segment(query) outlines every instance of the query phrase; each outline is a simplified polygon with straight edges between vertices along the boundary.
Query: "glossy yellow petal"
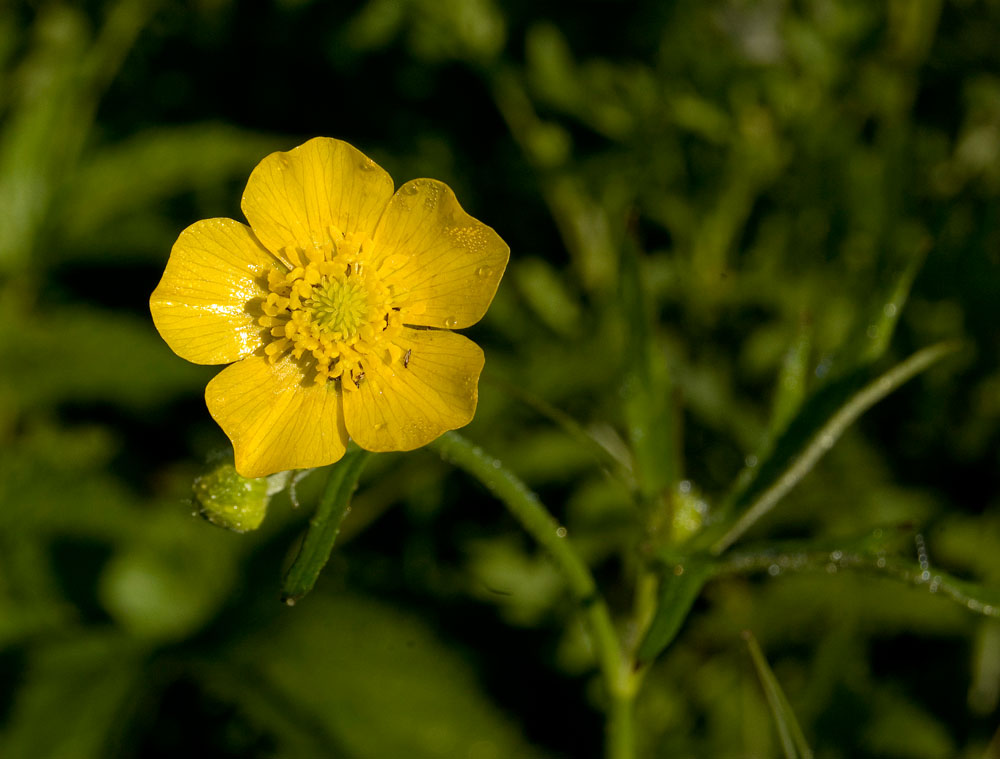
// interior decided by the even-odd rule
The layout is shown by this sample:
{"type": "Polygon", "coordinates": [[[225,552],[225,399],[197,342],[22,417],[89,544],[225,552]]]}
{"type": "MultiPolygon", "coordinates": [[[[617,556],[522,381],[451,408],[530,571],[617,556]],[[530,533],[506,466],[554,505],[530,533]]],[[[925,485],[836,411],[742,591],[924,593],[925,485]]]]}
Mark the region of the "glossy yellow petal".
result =
{"type": "Polygon", "coordinates": [[[484,364],[483,352],[475,343],[460,335],[446,331],[403,329],[395,341],[402,352],[399,358],[388,364],[374,361],[366,368],[366,375],[359,388],[343,393],[346,428],[359,446],[371,451],[412,450],[425,444],[449,430],[463,426],[472,420],[478,400],[478,379],[484,364]]]}
{"type": "Polygon", "coordinates": [[[247,226],[233,220],[216,218],[197,222],[183,231],[172,248],[163,277],[150,297],[150,308],[155,326],[168,345],[181,357],[198,364],[230,363],[250,355],[263,344],[262,331],[256,320],[259,315],[253,307],[266,293],[267,272],[280,264],[260,245],[247,226]]]}
{"type": "Polygon", "coordinates": [[[332,228],[346,235],[353,235],[360,241],[371,236],[382,212],[393,193],[393,180],[384,170],[351,145],[332,138],[315,138],[288,152],[276,152],[264,158],[251,174],[242,199],[242,208],[256,235],[267,248],[279,255],[286,246],[306,247],[329,242],[332,228]]]}
{"type": "Polygon", "coordinates": [[[243,477],[256,478],[286,470],[323,466],[339,460],[344,455],[347,436],[343,423],[340,396],[335,383],[302,385],[302,371],[290,358],[271,364],[264,358],[253,356],[226,368],[209,383],[206,390],[206,400],[210,413],[233,443],[236,469],[243,477]]]}
{"type": "Polygon", "coordinates": [[[407,183],[393,196],[376,229],[373,250],[382,267],[383,277],[407,298],[406,303],[417,306],[417,311],[403,309],[404,323],[423,326],[461,328],[475,323],[482,317],[492,300],[509,258],[509,248],[493,229],[471,217],[462,209],[450,188],[442,182],[418,178],[407,183]]]}

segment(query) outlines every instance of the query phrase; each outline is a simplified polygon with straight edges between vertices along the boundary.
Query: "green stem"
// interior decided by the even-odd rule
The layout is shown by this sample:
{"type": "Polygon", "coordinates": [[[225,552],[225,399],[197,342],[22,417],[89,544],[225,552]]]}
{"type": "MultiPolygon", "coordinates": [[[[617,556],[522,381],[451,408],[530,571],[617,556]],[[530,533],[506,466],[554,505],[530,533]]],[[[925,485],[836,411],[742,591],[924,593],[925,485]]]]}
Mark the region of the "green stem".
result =
{"type": "Polygon", "coordinates": [[[319,505],[310,521],[309,527],[299,552],[284,578],[280,598],[291,606],[310,591],[328,560],[344,519],[349,510],[350,500],[362,471],[370,456],[369,452],[351,446],[340,461],[330,467],[330,473],[319,505]]]}
{"type": "Polygon", "coordinates": [[[590,629],[600,670],[609,696],[607,751],[607,759],[629,759],[634,756],[633,709],[635,689],[630,666],[624,655],[607,606],[588,567],[567,537],[567,532],[544,507],[537,496],[514,474],[502,466],[501,462],[456,433],[450,431],[429,445],[445,460],[457,466],[477,479],[499,498],[528,533],[549,552],[559,565],[568,582],[571,593],[580,604],[590,629]]]}

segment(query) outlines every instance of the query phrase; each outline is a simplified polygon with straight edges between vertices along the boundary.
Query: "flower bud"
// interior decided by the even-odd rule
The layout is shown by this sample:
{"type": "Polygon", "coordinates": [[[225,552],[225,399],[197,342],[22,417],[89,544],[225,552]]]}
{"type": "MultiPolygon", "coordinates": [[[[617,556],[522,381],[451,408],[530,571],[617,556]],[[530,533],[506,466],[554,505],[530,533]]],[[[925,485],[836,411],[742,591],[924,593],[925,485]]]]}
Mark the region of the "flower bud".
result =
{"type": "Polygon", "coordinates": [[[211,466],[204,474],[195,479],[193,485],[193,496],[199,507],[201,516],[216,525],[240,533],[257,529],[263,521],[272,492],[267,478],[250,479],[240,476],[231,460],[211,466]]]}
{"type": "Polygon", "coordinates": [[[707,505],[690,481],[685,480],[679,483],[677,487],[671,494],[673,509],[672,528],[671,533],[674,543],[681,543],[688,539],[700,530],[703,525],[708,509],[707,505]]]}

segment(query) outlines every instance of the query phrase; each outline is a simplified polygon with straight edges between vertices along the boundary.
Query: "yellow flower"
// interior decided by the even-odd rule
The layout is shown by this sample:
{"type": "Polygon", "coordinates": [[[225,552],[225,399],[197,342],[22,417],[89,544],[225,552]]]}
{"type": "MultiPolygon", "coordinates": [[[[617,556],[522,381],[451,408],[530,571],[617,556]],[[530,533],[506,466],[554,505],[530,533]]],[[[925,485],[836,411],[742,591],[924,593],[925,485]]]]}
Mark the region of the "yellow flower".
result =
{"type": "Polygon", "coordinates": [[[206,386],[208,410],[234,444],[236,468],[244,477],[257,478],[283,470],[321,466],[340,460],[349,439],[370,451],[411,450],[471,421],[475,411],[484,356],[478,345],[451,330],[474,325],[489,307],[507,263],[510,249],[492,229],[466,214],[447,185],[432,179],[413,179],[394,193],[391,176],[347,142],[317,137],[288,152],[268,155],[251,173],[241,204],[250,226],[228,219],[201,220],[183,231],[173,247],[163,277],[149,300],[154,323],[164,340],[181,357],[199,364],[230,364],[206,386]]]}

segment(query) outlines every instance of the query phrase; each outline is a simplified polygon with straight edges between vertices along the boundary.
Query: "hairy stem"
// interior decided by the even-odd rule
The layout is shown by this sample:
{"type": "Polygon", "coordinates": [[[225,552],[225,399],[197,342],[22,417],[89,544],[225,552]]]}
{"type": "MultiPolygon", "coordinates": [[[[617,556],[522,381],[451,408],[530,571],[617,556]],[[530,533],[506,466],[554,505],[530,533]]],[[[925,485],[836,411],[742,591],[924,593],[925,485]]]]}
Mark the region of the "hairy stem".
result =
{"type": "Polygon", "coordinates": [[[635,692],[630,666],[624,655],[607,606],[588,567],[568,538],[566,529],[560,525],[531,490],[499,461],[457,433],[449,432],[429,445],[447,462],[452,463],[477,479],[499,498],[528,533],[551,554],[567,579],[571,593],[580,604],[590,629],[600,670],[609,696],[607,750],[608,759],[626,759],[634,756],[633,703],[635,692]]]}

